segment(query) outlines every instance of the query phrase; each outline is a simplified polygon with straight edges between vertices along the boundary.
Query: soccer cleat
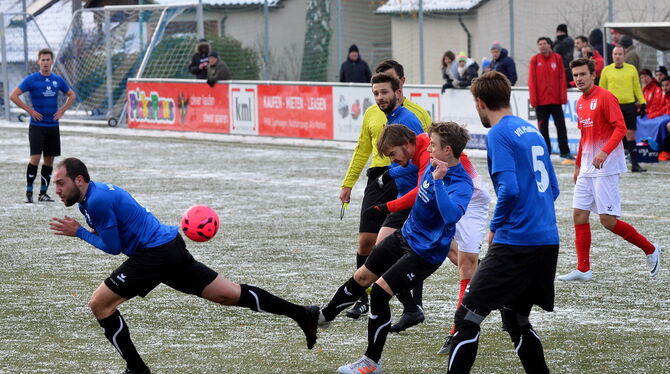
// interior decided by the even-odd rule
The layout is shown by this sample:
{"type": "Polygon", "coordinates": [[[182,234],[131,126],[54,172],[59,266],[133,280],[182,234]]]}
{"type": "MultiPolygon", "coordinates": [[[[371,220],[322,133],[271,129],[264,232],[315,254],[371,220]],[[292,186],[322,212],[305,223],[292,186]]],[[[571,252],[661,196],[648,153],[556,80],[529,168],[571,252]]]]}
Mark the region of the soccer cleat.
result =
{"type": "Polygon", "coordinates": [[[585,272],[582,272],[576,269],[569,273],[557,277],[558,280],[565,281],[591,281],[592,279],[592,272],[593,271],[589,270],[585,272]]]}
{"type": "Polygon", "coordinates": [[[440,355],[448,355],[450,351],[452,345],[453,339],[453,335],[449,335],[445,341],[442,347],[438,350],[437,354],[440,355]]]}
{"type": "Polygon", "coordinates": [[[327,320],[325,316],[324,315],[322,310],[319,310],[319,313],[317,323],[318,327],[322,329],[326,329],[329,328],[332,321],[333,320],[327,320]]]}
{"type": "Polygon", "coordinates": [[[151,374],[150,369],[147,367],[145,370],[141,371],[137,371],[127,368],[126,369],[123,374],[151,374]]]}
{"type": "Polygon", "coordinates": [[[371,359],[364,355],[362,358],[355,362],[347,365],[341,366],[338,370],[338,374],[375,374],[382,373],[382,368],[381,363],[376,363],[371,359]]]}
{"type": "Polygon", "coordinates": [[[425,320],[425,315],[420,307],[416,312],[409,313],[404,311],[397,323],[392,325],[390,329],[390,333],[398,333],[421,323],[425,320]]]}
{"type": "Polygon", "coordinates": [[[353,319],[357,319],[363,315],[367,314],[369,310],[369,304],[367,300],[364,301],[358,300],[353,306],[351,309],[346,312],[346,316],[353,319]]]}
{"type": "Polygon", "coordinates": [[[561,153],[560,158],[568,160],[575,160],[575,158],[572,154],[568,153],[564,154],[562,154],[561,153]]]}
{"type": "Polygon", "coordinates": [[[316,343],[317,337],[317,330],[321,314],[319,306],[305,306],[305,320],[300,323],[299,324],[305,335],[306,336],[307,346],[308,349],[312,349],[316,343]]]}
{"type": "Polygon", "coordinates": [[[658,159],[660,161],[670,161],[670,152],[664,151],[659,154],[658,159]]]}
{"type": "Polygon", "coordinates": [[[646,256],[647,260],[647,263],[651,277],[655,277],[660,270],[660,262],[661,246],[654,244],[655,249],[654,252],[646,256]]]}
{"type": "Polygon", "coordinates": [[[54,202],[54,201],[48,194],[44,193],[40,193],[38,197],[38,201],[43,202],[54,202]]]}
{"type": "Polygon", "coordinates": [[[29,191],[27,191],[26,194],[26,198],[25,203],[29,203],[32,204],[33,202],[33,192],[29,191]]]}
{"type": "Polygon", "coordinates": [[[643,168],[638,164],[634,164],[633,166],[632,164],[631,171],[634,172],[646,172],[647,170],[643,168]]]}

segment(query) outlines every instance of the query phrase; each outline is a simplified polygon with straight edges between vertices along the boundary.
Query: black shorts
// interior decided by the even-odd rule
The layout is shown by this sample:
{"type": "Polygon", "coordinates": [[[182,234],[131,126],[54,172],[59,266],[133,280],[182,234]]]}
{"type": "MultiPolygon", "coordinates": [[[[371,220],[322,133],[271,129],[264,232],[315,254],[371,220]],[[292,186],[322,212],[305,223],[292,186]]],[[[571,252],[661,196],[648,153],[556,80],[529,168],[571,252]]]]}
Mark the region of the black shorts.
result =
{"type": "Polygon", "coordinates": [[[29,132],[30,154],[33,155],[55,156],[60,156],[61,152],[60,143],[60,135],[58,126],[49,127],[30,125],[29,128],[29,132]]]}
{"type": "Polygon", "coordinates": [[[175,289],[185,293],[200,296],[205,287],[213,281],[218,274],[207,266],[195,260],[186,248],[183,238],[178,234],[173,240],[161,246],[150,248],[140,248],[124,262],[105,280],[105,284],[114,292],[126,299],[130,299],[138,295],[144,297],[159,284],[163,283],[175,289]]]}
{"type": "Polygon", "coordinates": [[[397,196],[397,190],[394,183],[386,183],[383,189],[380,189],[377,182],[377,178],[383,174],[389,167],[374,167],[367,170],[368,181],[364,193],[361,209],[361,217],[359,227],[359,232],[364,233],[378,233],[383,224],[385,219],[371,220],[365,219],[362,214],[367,208],[377,204],[382,204],[395,199],[397,196]]]}
{"type": "Polygon", "coordinates": [[[429,263],[413,251],[398,230],[387,237],[375,246],[371,254],[367,259],[365,263],[366,268],[376,275],[384,279],[394,293],[395,294],[413,289],[416,285],[423,281],[440,267],[442,263],[436,264],[429,263]]]}
{"type": "Polygon", "coordinates": [[[400,230],[409,216],[412,208],[396,212],[393,212],[387,215],[381,227],[387,227],[392,228],[400,230]]]}
{"type": "Polygon", "coordinates": [[[637,106],[633,103],[628,104],[620,104],[620,108],[622,112],[626,126],[627,130],[636,130],[637,126],[637,106]]]}
{"type": "Polygon", "coordinates": [[[552,311],[554,306],[554,283],[559,245],[531,246],[514,246],[499,244],[493,244],[479,266],[470,283],[462,302],[467,309],[484,316],[493,310],[499,309],[504,306],[519,312],[530,311],[531,305],[537,305],[547,311],[552,311]]]}

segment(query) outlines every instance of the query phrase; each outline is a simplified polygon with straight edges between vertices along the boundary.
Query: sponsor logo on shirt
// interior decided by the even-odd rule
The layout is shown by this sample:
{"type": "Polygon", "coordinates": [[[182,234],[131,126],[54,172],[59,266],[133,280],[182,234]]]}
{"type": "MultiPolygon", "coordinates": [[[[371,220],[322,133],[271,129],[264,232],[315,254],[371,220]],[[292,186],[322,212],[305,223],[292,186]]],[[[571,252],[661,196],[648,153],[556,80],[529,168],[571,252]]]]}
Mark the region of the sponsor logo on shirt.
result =
{"type": "Polygon", "coordinates": [[[593,122],[591,118],[590,117],[588,118],[580,119],[579,122],[579,129],[591,127],[593,126],[593,122]]]}
{"type": "Polygon", "coordinates": [[[52,90],[52,87],[50,86],[46,86],[46,90],[44,91],[43,92],[43,96],[46,97],[52,97],[56,95],[57,93],[56,91],[52,90]]]}

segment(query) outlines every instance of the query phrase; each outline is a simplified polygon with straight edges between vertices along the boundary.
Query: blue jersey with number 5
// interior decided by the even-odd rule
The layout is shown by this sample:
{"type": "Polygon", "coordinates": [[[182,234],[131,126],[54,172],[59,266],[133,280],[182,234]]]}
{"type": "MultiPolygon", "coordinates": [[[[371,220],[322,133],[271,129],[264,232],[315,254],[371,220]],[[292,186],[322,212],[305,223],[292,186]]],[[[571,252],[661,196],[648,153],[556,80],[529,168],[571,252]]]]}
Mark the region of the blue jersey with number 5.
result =
{"type": "Polygon", "coordinates": [[[559,240],[555,213],[554,202],[559,193],[558,182],[547,150],[545,141],[537,128],[519,117],[505,116],[487,134],[487,157],[489,172],[499,199],[491,223],[491,228],[495,233],[493,243],[521,246],[552,245],[559,244],[559,240]],[[512,199],[501,190],[515,184],[518,188],[512,199]],[[505,196],[505,201],[500,201],[501,195],[505,196]]]}

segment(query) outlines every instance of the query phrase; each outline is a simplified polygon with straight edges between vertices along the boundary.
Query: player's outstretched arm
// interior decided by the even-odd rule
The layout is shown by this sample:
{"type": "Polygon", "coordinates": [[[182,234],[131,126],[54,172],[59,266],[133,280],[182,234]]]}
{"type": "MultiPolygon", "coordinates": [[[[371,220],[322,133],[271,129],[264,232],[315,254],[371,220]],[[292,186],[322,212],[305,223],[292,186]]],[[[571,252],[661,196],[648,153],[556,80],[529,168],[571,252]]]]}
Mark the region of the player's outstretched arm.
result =
{"type": "Polygon", "coordinates": [[[107,227],[109,228],[98,229],[97,235],[80,226],[76,233],[76,236],[108,254],[117,255],[121,253],[122,246],[117,226],[107,227]]]}

